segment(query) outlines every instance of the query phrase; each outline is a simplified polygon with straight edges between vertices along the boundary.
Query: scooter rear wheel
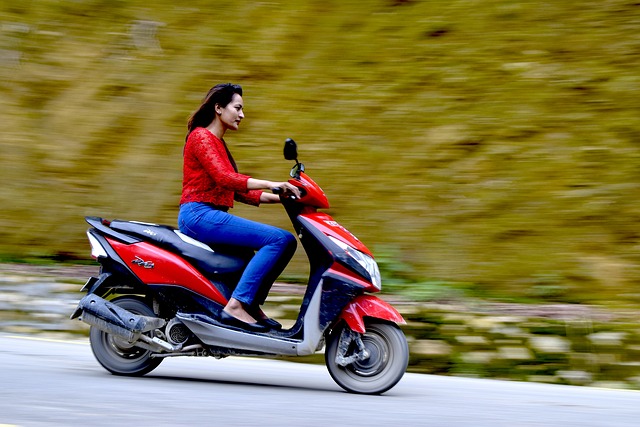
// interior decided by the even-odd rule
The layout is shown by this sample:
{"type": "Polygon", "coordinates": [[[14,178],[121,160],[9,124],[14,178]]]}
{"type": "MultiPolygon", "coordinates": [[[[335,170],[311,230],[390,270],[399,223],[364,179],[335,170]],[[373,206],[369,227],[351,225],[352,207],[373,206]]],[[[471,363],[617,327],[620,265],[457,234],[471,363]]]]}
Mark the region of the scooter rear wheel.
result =
{"type": "MultiPolygon", "coordinates": [[[[100,330],[92,326],[90,329],[90,342],[92,351],[96,359],[103,367],[114,375],[133,376],[142,376],[152,371],[162,362],[163,358],[151,358],[151,351],[137,347],[118,337],[100,330]]],[[[142,301],[138,299],[127,297],[123,297],[110,301],[113,303],[135,314],[154,317],[155,315],[152,309],[142,301]]]]}
{"type": "MultiPolygon", "coordinates": [[[[336,362],[336,358],[343,329],[348,327],[345,323],[331,333],[328,339],[325,354],[325,362],[330,374],[337,384],[349,392],[365,394],[380,394],[390,389],[398,383],[404,374],[408,365],[409,350],[405,336],[397,325],[383,322],[372,321],[366,323],[366,331],[361,338],[369,357],[363,360],[357,360],[343,367],[336,362]]],[[[357,345],[352,342],[346,356],[350,356],[358,351],[357,345]]]]}

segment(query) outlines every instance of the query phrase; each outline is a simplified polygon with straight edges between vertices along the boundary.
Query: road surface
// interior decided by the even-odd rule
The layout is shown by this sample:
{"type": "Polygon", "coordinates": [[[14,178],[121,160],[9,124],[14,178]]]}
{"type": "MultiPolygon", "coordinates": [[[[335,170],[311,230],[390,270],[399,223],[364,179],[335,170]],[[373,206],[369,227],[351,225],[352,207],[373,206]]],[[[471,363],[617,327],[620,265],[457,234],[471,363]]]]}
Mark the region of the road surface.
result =
{"type": "Polygon", "coordinates": [[[382,396],[355,395],[344,392],[332,380],[324,367],[273,360],[244,358],[169,358],[153,372],[142,378],[117,377],[106,372],[94,359],[87,340],[65,341],[27,336],[0,334],[0,426],[59,426],[68,425],[111,426],[115,425],[152,426],[335,426],[526,427],[534,426],[589,427],[640,426],[640,392],[631,391],[409,374],[394,388],[382,396]]]}

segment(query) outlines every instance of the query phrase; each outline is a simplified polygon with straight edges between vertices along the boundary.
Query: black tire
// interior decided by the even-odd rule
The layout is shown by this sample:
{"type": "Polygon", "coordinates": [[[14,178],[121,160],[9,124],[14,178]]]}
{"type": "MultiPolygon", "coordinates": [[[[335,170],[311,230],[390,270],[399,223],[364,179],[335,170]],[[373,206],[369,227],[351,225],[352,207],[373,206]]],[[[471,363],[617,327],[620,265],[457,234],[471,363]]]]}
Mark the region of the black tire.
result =
{"type": "MultiPolygon", "coordinates": [[[[134,346],[124,340],[113,335],[100,330],[92,326],[90,329],[90,342],[92,351],[96,359],[103,367],[114,375],[133,376],[142,376],[152,371],[162,362],[163,358],[151,358],[151,351],[134,346]]],[[[111,301],[111,302],[135,314],[147,316],[155,316],[153,310],[141,300],[128,297],[124,297],[111,301]]]]}
{"type": "MultiPolygon", "coordinates": [[[[349,327],[344,323],[329,336],[325,353],[325,362],[329,372],[334,381],[344,389],[352,393],[371,394],[380,394],[390,389],[398,383],[407,369],[409,357],[408,345],[404,334],[397,325],[378,321],[374,321],[366,323],[366,331],[362,336],[363,344],[370,354],[368,359],[355,362],[344,367],[337,364],[335,360],[342,330],[349,327]]],[[[354,350],[354,344],[350,350],[354,350]]]]}

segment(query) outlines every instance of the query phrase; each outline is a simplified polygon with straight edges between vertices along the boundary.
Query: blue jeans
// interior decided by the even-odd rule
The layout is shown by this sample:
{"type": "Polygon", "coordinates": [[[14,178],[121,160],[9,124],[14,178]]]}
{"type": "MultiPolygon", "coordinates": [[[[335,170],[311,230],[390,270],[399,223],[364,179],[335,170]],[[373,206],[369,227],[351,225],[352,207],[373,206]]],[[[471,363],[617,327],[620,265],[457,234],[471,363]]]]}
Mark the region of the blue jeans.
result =
{"type": "Polygon", "coordinates": [[[205,203],[191,202],[181,205],[178,218],[178,224],[180,231],[190,237],[209,245],[231,245],[250,248],[257,251],[245,269],[231,297],[250,307],[254,307],[263,304],[273,283],[283,271],[295,252],[297,244],[297,240],[290,232],[268,225],[241,218],[223,211],[217,210],[205,203]]]}

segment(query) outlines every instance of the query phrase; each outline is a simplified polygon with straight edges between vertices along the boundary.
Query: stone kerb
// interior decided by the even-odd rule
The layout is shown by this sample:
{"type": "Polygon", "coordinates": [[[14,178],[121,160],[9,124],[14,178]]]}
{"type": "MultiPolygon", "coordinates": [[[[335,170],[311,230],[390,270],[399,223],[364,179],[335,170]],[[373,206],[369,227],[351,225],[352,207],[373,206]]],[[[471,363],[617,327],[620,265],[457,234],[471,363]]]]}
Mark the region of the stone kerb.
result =
{"type": "Polygon", "coordinates": [[[547,316],[533,310],[533,314],[504,315],[466,308],[441,306],[434,304],[427,304],[421,309],[412,308],[405,315],[409,323],[403,328],[409,340],[411,353],[410,370],[416,372],[477,377],[483,377],[577,385],[605,385],[609,387],[640,389],[640,326],[634,323],[625,323],[601,316],[582,313],[578,316],[547,316]]]}

